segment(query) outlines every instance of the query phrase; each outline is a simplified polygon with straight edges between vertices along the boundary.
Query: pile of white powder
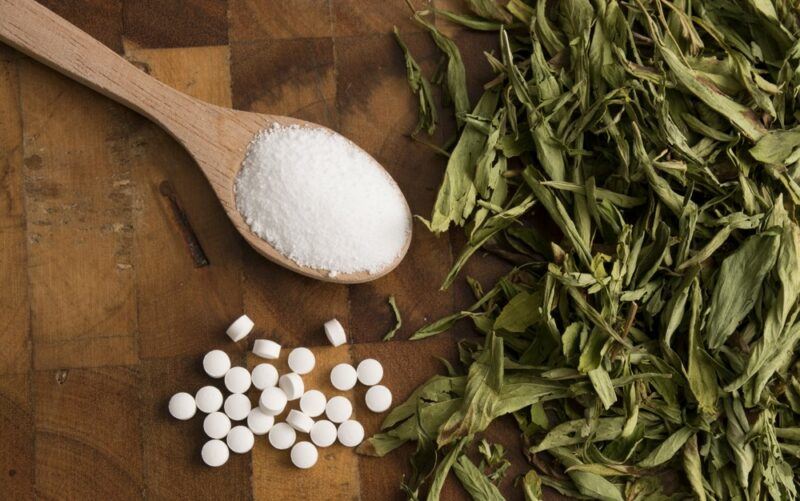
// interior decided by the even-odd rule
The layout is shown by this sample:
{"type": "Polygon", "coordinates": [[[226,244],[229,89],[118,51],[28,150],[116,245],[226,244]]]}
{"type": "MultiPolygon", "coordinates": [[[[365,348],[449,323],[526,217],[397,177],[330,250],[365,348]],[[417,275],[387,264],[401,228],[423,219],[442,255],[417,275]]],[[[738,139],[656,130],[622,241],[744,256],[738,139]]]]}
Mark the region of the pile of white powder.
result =
{"type": "Polygon", "coordinates": [[[340,273],[366,272],[375,273],[384,269],[397,258],[404,249],[411,230],[407,204],[397,185],[375,160],[343,137],[328,130],[308,127],[275,125],[257,134],[249,147],[235,186],[237,208],[252,231],[270,244],[279,252],[301,266],[324,270],[334,276],[340,273]]]}

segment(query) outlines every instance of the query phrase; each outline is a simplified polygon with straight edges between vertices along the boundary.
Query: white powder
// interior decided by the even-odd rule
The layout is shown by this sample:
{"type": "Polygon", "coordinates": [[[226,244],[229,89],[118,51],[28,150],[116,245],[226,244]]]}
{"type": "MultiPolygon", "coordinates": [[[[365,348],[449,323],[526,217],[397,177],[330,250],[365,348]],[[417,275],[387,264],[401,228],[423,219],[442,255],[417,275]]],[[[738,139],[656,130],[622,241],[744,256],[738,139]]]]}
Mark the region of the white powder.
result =
{"type": "Polygon", "coordinates": [[[342,136],[323,129],[297,126],[274,125],[258,134],[249,147],[235,186],[237,207],[252,231],[270,244],[279,252],[301,266],[327,271],[333,276],[340,273],[366,272],[375,273],[384,269],[397,258],[405,246],[411,230],[406,201],[396,184],[377,162],[342,136]]]}

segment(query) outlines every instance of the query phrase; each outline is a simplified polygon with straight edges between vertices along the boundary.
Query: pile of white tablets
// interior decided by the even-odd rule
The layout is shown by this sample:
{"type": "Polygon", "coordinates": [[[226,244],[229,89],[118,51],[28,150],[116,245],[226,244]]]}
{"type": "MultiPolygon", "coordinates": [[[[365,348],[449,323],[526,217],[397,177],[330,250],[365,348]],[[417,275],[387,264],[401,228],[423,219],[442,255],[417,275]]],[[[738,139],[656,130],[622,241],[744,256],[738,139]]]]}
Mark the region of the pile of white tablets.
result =
{"type": "MultiPolygon", "coordinates": [[[[230,451],[241,454],[249,451],[254,447],[256,435],[267,435],[267,440],[272,447],[279,450],[291,449],[289,458],[296,467],[304,469],[313,467],[319,457],[317,447],[329,447],[337,441],[347,447],[356,447],[363,441],[365,434],[363,426],[352,417],[354,404],[345,396],[334,396],[329,399],[319,390],[306,388],[302,376],[309,374],[315,368],[316,360],[312,351],[304,346],[291,350],[287,361],[291,372],[281,375],[273,365],[265,362],[257,365],[251,372],[243,367],[232,367],[229,356],[221,350],[213,350],[203,357],[203,369],[211,378],[222,379],[227,396],[216,386],[203,386],[194,395],[184,392],[177,393],[171,397],[168,407],[171,415],[180,420],[189,420],[199,410],[206,414],[202,427],[209,439],[200,450],[202,459],[208,466],[217,467],[227,463],[230,451]],[[246,393],[252,386],[261,392],[255,407],[246,393]],[[292,401],[298,401],[298,409],[288,409],[283,422],[276,422],[292,401]],[[297,441],[297,433],[307,434],[310,441],[297,441]],[[237,421],[246,421],[246,424],[232,425],[237,421]]],[[[366,394],[365,402],[368,409],[377,413],[388,410],[392,402],[392,394],[387,387],[379,384],[383,377],[383,367],[376,359],[364,359],[355,367],[345,363],[335,366],[330,373],[332,386],[341,391],[351,390],[358,382],[370,387],[366,394]]],[[[281,346],[272,340],[257,339],[252,350],[255,355],[268,360],[276,360],[280,358],[281,346]]],[[[231,324],[226,333],[234,342],[244,339],[255,326],[252,321],[245,314],[231,324]]],[[[334,319],[325,323],[324,332],[333,346],[340,346],[346,342],[346,334],[340,323],[334,319]]]]}

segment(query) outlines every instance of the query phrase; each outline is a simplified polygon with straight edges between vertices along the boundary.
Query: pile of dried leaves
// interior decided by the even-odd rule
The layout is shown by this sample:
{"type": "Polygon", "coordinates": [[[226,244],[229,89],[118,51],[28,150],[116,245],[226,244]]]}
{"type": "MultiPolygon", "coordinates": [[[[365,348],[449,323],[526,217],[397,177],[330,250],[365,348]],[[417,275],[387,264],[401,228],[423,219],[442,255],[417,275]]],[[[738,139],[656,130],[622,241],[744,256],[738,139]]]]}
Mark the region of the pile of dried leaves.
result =
{"type": "Polygon", "coordinates": [[[458,319],[468,318],[485,337],[484,346],[461,344],[461,359],[468,372],[433,377],[387,417],[382,431],[362,446],[362,452],[383,455],[409,441],[417,442],[413,475],[403,483],[409,498],[437,499],[446,475],[451,469],[475,499],[501,499],[496,483],[504,472],[502,454],[477,438],[498,417],[512,413],[524,438],[532,469],[518,481],[528,499],[540,499],[543,485],[578,499],[796,499],[800,458],[800,372],[796,349],[800,333],[800,229],[797,216],[800,203],[800,16],[793,0],[510,0],[505,6],[490,0],[468,0],[471,15],[429,10],[414,15],[444,54],[440,69],[428,80],[404,46],[409,80],[420,102],[420,131],[433,132],[438,121],[431,85],[442,85],[459,123],[434,211],[427,225],[437,234],[462,225],[470,238],[442,287],[449,287],[468,258],[489,244],[518,265],[489,290],[468,278],[478,301],[470,308],[419,330],[413,338],[425,338],[449,329],[458,319]],[[465,70],[456,45],[432,25],[433,13],[473,29],[499,33],[500,51],[486,56],[495,73],[478,103],[471,107],[465,86],[465,70]],[[679,471],[680,485],[660,485],[663,470],[679,471]],[[479,444],[484,459],[480,465],[464,453],[479,444]]]}

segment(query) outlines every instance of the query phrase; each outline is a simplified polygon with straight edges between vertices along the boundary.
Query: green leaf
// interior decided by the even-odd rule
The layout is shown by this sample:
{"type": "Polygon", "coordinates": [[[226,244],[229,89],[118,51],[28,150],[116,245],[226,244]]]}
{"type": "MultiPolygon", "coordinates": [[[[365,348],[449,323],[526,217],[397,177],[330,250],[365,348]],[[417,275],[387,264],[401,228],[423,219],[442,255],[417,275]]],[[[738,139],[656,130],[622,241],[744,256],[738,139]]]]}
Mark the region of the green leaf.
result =
{"type": "Polygon", "coordinates": [[[694,279],[691,289],[691,294],[688,347],[688,363],[687,378],[690,389],[698,403],[699,410],[710,418],[716,417],[717,412],[717,401],[720,392],[717,379],[716,368],[714,361],[702,347],[699,338],[700,322],[699,318],[701,306],[701,293],[698,279],[694,279]]]}
{"type": "Polygon", "coordinates": [[[543,501],[542,483],[541,479],[535,470],[529,470],[524,476],[522,480],[523,488],[523,492],[525,497],[525,501],[543,501]]]}
{"type": "Polygon", "coordinates": [[[391,309],[395,319],[395,324],[387,333],[383,338],[384,341],[387,341],[393,338],[395,334],[399,331],[402,326],[402,318],[399,309],[398,309],[394,295],[389,295],[388,303],[391,309]]]}
{"type": "Polygon", "coordinates": [[[504,351],[502,339],[491,334],[486,340],[486,345],[480,356],[471,366],[467,377],[467,381],[462,408],[451,416],[442,426],[439,431],[438,441],[440,445],[447,444],[460,437],[471,436],[480,431],[484,430],[495,417],[500,399],[500,392],[503,385],[504,367],[504,351]]]}
{"type": "Polygon", "coordinates": [[[462,439],[455,444],[448,452],[442,460],[437,465],[436,470],[427,495],[427,501],[439,501],[441,490],[449,472],[459,458],[464,447],[467,443],[467,439],[462,439]]]}
{"type": "Polygon", "coordinates": [[[460,52],[455,43],[449,38],[443,34],[432,24],[425,20],[422,16],[418,13],[414,15],[414,20],[429,32],[434,42],[445,55],[447,60],[446,69],[446,87],[449,95],[453,102],[459,123],[463,123],[463,115],[467,114],[470,107],[466,84],[466,73],[460,52]]]}
{"type": "Polygon", "coordinates": [[[602,368],[598,368],[588,372],[588,375],[595,390],[595,391],[602,402],[605,409],[610,409],[616,401],[617,397],[612,385],[611,380],[607,372],[602,368]]]}
{"type": "Polygon", "coordinates": [[[541,292],[537,291],[533,293],[520,292],[511,299],[501,311],[494,323],[494,328],[498,330],[505,330],[511,332],[524,332],[527,328],[540,320],[541,316],[539,310],[542,305],[542,296],[541,292]]]}
{"type": "MultiPolygon", "coordinates": [[[[609,481],[601,476],[591,472],[584,471],[572,470],[567,473],[581,494],[591,499],[606,501],[623,501],[623,497],[619,488],[609,481]]],[[[569,468],[583,464],[579,460],[565,448],[555,448],[550,451],[560,462],[569,468]]]]}
{"type": "MultiPolygon", "coordinates": [[[[436,233],[446,232],[451,223],[462,226],[473,210],[476,202],[476,190],[473,182],[475,162],[483,149],[486,139],[486,135],[473,125],[467,124],[450,156],[442,183],[434,207],[430,223],[430,230],[436,233]]],[[[489,120],[494,113],[497,106],[499,95],[497,91],[491,90],[484,93],[473,111],[473,115],[484,119],[489,120]]]]}
{"type": "MultiPolygon", "coordinates": [[[[579,444],[586,442],[589,437],[583,436],[581,432],[588,427],[588,422],[583,419],[578,420],[568,421],[556,426],[548,432],[546,436],[535,446],[529,450],[533,453],[539,453],[557,447],[562,447],[579,444]]],[[[620,417],[616,418],[601,418],[592,430],[592,440],[601,442],[616,439],[622,432],[623,426],[625,422],[625,418],[620,417]]]]}
{"type": "Polygon", "coordinates": [[[750,149],[750,154],[758,161],[769,164],[787,165],[792,159],[797,160],[798,150],[800,147],[800,129],[793,129],[791,130],[775,130],[770,132],[759,139],[755,146],[750,149]]]}
{"type": "Polygon", "coordinates": [[[680,429],[671,435],[663,442],[659,446],[654,449],[642,460],[637,465],[643,468],[652,468],[660,465],[672,459],[678,451],[682,448],[689,438],[693,436],[697,432],[692,428],[687,426],[680,429]]]}
{"type": "Polygon", "coordinates": [[[408,82],[412,92],[418,96],[419,102],[419,119],[413,133],[414,134],[424,129],[430,136],[435,131],[438,120],[436,106],[433,99],[432,87],[428,79],[424,76],[418,64],[414,59],[405,43],[401,39],[396,26],[393,31],[397,42],[404,54],[408,82]]]}
{"type": "Polygon", "coordinates": [[[764,232],[750,237],[733,253],[722,262],[709,307],[709,315],[706,328],[708,347],[712,350],[718,350],[733,332],[742,320],[755,305],[763,281],[767,274],[773,267],[777,257],[780,243],[779,235],[773,232],[764,232]]]}
{"type": "Polygon", "coordinates": [[[697,435],[695,434],[688,439],[685,443],[682,450],[683,454],[682,458],[683,462],[683,468],[690,486],[697,497],[698,501],[705,501],[707,498],[704,484],[705,480],[703,475],[701,459],[699,454],[697,442],[697,435]]]}
{"type": "Polygon", "coordinates": [[[481,471],[471,462],[467,456],[462,455],[453,466],[453,470],[464,488],[475,501],[503,501],[505,499],[495,485],[491,483],[481,471]]]}
{"type": "Polygon", "coordinates": [[[724,94],[710,82],[700,76],[688,66],[684,64],[674,52],[657,41],[656,45],[663,59],[672,71],[672,75],[681,85],[707,105],[730,120],[733,125],[746,137],[752,141],[758,141],[767,131],[751,108],[740,104],[724,94]]]}

